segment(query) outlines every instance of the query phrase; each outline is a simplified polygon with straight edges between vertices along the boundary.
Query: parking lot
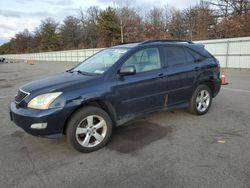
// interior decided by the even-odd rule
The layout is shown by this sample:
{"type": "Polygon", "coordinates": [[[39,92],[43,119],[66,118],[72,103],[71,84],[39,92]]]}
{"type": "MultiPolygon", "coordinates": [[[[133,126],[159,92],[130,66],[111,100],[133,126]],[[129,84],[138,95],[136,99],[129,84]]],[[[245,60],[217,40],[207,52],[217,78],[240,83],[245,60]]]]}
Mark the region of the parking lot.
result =
{"type": "Polygon", "coordinates": [[[101,187],[116,188],[141,187],[146,188],[157,187],[185,187],[189,188],[200,187],[250,187],[250,70],[236,69],[226,70],[226,75],[229,85],[223,86],[221,92],[213,101],[210,111],[205,116],[194,116],[183,110],[156,113],[135,121],[129,125],[115,130],[111,141],[104,149],[88,154],[82,154],[70,148],[64,138],[57,140],[46,139],[30,136],[11,122],[8,113],[8,107],[20,86],[35,79],[66,70],[74,65],[69,63],[50,63],[42,62],[31,65],[23,63],[16,63],[0,64],[0,173],[0,187],[101,187]]]}

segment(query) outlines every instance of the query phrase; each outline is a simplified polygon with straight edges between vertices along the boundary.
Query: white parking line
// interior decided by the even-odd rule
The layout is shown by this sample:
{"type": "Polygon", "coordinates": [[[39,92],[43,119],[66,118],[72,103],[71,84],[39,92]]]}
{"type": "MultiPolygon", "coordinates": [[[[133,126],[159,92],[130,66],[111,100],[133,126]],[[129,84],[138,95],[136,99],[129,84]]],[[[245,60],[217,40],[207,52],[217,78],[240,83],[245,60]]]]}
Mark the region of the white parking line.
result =
{"type": "Polygon", "coordinates": [[[224,90],[234,91],[239,92],[245,92],[250,93],[250,90],[246,90],[233,88],[221,88],[224,90]]]}

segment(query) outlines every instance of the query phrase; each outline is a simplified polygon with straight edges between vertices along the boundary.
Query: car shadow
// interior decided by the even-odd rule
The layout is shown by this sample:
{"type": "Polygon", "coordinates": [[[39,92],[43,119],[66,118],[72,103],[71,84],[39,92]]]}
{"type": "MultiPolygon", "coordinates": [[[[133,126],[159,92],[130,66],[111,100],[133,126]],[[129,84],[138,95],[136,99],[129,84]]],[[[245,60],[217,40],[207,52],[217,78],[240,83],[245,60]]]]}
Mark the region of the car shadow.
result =
{"type": "MultiPolygon", "coordinates": [[[[135,121],[120,127],[115,128],[112,135],[110,142],[102,149],[107,150],[111,150],[116,151],[120,153],[127,154],[136,154],[136,152],[156,141],[164,138],[169,139],[173,130],[172,126],[164,126],[144,120],[138,120],[140,121],[135,121]]],[[[71,155],[73,149],[68,147],[66,143],[66,138],[64,137],[60,139],[53,139],[35,138],[31,136],[25,136],[25,142],[34,143],[28,145],[30,150],[35,151],[43,152],[47,153],[49,151],[50,155],[53,155],[53,153],[57,153],[61,151],[63,154],[67,153],[71,155]]],[[[26,133],[22,130],[18,130],[11,134],[11,138],[18,138],[23,139],[26,133]]]]}
{"type": "Polygon", "coordinates": [[[164,126],[164,127],[154,123],[146,121],[137,121],[121,127],[116,128],[113,133],[111,140],[106,147],[106,148],[117,151],[121,153],[132,153],[142,149],[143,148],[148,145],[169,135],[173,132],[173,130],[171,126],[164,126]]]}

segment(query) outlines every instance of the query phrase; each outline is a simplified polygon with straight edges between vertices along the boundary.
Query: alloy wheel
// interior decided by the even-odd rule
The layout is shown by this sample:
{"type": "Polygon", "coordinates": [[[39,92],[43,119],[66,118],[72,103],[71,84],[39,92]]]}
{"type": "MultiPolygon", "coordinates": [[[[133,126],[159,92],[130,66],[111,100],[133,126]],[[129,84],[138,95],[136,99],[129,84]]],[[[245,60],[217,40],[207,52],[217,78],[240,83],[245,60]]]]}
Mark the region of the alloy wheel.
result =
{"type": "Polygon", "coordinates": [[[107,133],[107,125],[105,121],[102,117],[95,115],[89,115],[81,121],[80,122],[77,126],[75,134],[76,134],[76,139],[78,143],[84,147],[86,147],[90,148],[96,146],[101,143],[104,139],[107,133]]]}
{"type": "Polygon", "coordinates": [[[203,112],[206,111],[210,104],[210,95],[208,91],[206,90],[201,90],[198,94],[196,98],[196,107],[199,112],[203,112]]]}

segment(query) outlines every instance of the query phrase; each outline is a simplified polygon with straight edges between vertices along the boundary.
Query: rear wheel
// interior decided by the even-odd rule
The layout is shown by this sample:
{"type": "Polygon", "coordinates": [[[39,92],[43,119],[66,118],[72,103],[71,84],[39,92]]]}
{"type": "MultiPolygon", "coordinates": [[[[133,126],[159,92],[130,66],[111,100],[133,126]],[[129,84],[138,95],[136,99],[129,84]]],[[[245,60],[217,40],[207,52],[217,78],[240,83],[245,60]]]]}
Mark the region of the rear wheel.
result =
{"type": "Polygon", "coordinates": [[[67,139],[71,146],[77,150],[81,152],[91,152],[99,149],[106,145],[109,140],[111,136],[112,130],[112,123],[110,118],[108,114],[103,110],[97,107],[86,107],[79,110],[74,114],[73,115],[68,124],[66,133],[67,135],[67,139]]]}
{"type": "Polygon", "coordinates": [[[199,85],[195,90],[193,93],[192,97],[191,97],[188,110],[192,113],[198,115],[202,115],[206,113],[209,109],[211,105],[212,101],[212,93],[210,88],[206,85],[199,85]]]}

